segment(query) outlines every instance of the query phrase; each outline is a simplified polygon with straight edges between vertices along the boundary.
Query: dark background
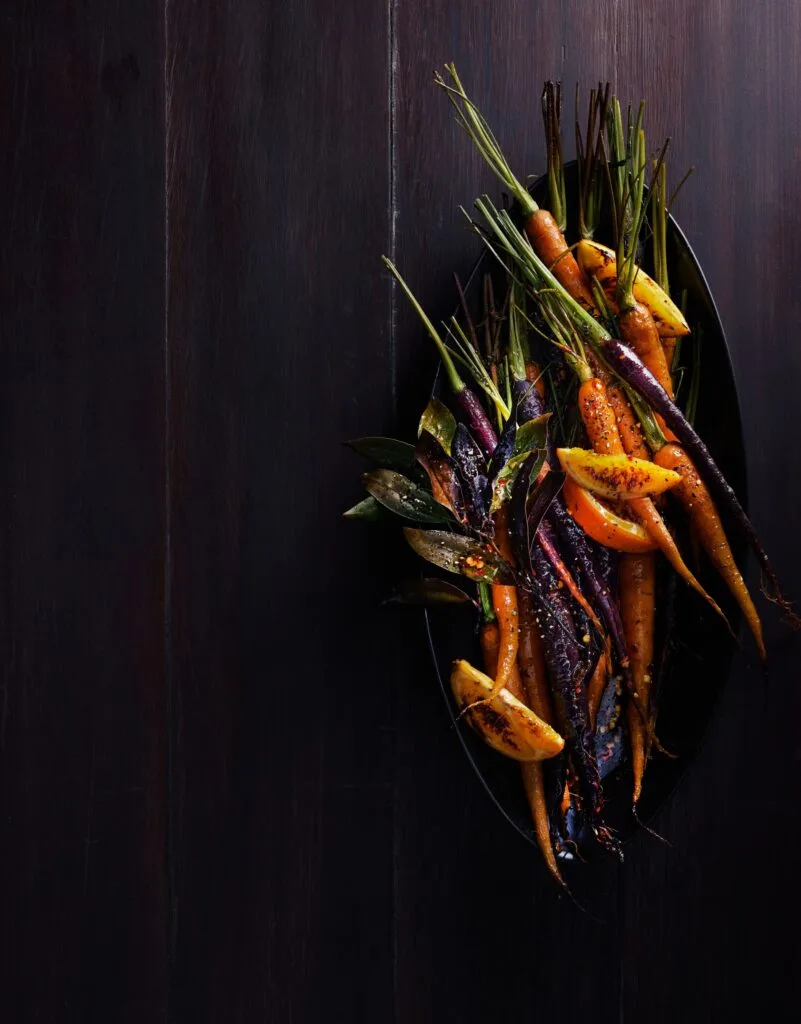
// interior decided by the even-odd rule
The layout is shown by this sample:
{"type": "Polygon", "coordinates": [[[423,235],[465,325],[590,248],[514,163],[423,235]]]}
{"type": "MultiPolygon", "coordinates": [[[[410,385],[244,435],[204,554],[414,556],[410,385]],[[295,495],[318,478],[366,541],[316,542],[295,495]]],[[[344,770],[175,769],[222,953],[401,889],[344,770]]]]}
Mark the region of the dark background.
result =
{"type": "Polygon", "coordinates": [[[794,596],[800,596],[799,345],[801,9],[795,2],[510,0],[305,0],[140,0],[3,2],[0,23],[0,325],[0,791],[1,1018],[11,1022],[404,1022],[520,1020],[694,1022],[782,1018],[797,1001],[801,832],[798,646],[768,614],[775,669],[767,706],[755,675],[737,668],[696,766],[655,824],[672,846],[641,836],[620,868],[596,869],[591,913],[583,915],[553,893],[531,848],[498,816],[461,755],[436,686],[419,616],[377,607],[410,560],[400,541],[341,521],[338,514],[358,497],[359,460],[338,445],[345,437],[410,430],[430,380],[434,359],[411,313],[380,268],[380,253],[393,254],[430,311],[440,316],[452,307],[451,271],[467,272],[479,251],[456,208],[495,184],[451,119],[431,71],[452,58],[519,167],[542,170],[538,93],[545,76],[588,85],[608,77],[626,98],[648,98],[650,136],[673,135],[673,169],[697,165],[676,212],[706,271],[730,340],[742,401],[753,517],[794,596]]]}

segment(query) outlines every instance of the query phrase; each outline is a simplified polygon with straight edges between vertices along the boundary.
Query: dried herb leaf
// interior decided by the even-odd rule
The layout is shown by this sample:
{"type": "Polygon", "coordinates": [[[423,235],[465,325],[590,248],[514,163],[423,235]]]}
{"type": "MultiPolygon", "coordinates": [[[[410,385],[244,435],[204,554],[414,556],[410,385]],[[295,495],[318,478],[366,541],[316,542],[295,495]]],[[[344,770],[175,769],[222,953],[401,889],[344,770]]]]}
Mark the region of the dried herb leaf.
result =
{"type": "Polygon", "coordinates": [[[385,523],[394,519],[386,508],[377,501],[371,496],[367,497],[343,513],[343,517],[352,520],[371,522],[381,522],[385,523]]]}
{"type": "Polygon", "coordinates": [[[499,553],[487,545],[460,534],[439,530],[424,530],[405,528],[404,533],[409,544],[421,557],[448,571],[463,575],[477,582],[515,584],[515,576],[512,566],[503,559],[499,553]]]}
{"type": "Polygon", "coordinates": [[[540,417],[527,421],[518,428],[512,456],[493,480],[490,512],[494,513],[509,499],[516,477],[531,452],[538,452],[538,460],[532,467],[532,478],[535,479],[541,468],[546,456],[548,422],[552,414],[548,413],[540,417]]]}
{"type": "Polygon", "coordinates": [[[457,426],[455,418],[449,409],[437,397],[432,397],[421,417],[418,429],[418,438],[425,430],[433,435],[440,443],[447,454],[451,454],[451,443],[457,426]]]}
{"type": "Polygon", "coordinates": [[[384,467],[398,471],[407,471],[415,468],[415,451],[414,446],[406,442],[392,438],[376,436],[374,437],[365,437],[345,442],[349,447],[364,457],[384,467]]]}
{"type": "Polygon", "coordinates": [[[451,511],[460,522],[465,522],[464,499],[454,463],[437,438],[427,430],[422,430],[415,452],[417,460],[427,473],[435,500],[451,511]]]}
{"type": "Polygon", "coordinates": [[[403,517],[417,522],[434,524],[451,521],[450,515],[432,496],[403,475],[388,469],[379,469],[363,475],[363,480],[368,493],[389,510],[403,517]]]}

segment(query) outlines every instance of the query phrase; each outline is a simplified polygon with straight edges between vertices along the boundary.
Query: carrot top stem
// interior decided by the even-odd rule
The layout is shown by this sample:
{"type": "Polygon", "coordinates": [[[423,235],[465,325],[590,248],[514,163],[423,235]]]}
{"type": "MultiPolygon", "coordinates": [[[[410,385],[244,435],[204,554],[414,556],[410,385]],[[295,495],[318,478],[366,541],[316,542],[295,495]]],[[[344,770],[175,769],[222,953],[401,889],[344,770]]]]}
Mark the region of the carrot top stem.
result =
{"type": "Polygon", "coordinates": [[[539,209],[526,188],[515,175],[507,161],[500,146],[487,121],[467,94],[458,76],[455,65],[451,63],[444,66],[450,82],[440,72],[435,72],[435,83],[444,90],[455,111],[457,123],[467,132],[481,154],[513,197],[521,206],[524,216],[529,216],[539,209]]]}
{"type": "Polygon", "coordinates": [[[667,182],[666,165],[663,161],[655,170],[650,194],[651,202],[651,225],[653,241],[654,279],[666,294],[670,294],[667,258],[667,201],[666,194],[667,182]]]}
{"type": "Polygon", "coordinates": [[[640,423],[645,441],[653,452],[659,451],[667,442],[665,435],[651,409],[635,391],[625,383],[621,382],[627,398],[640,423]]]}
{"type": "MultiPolygon", "coordinates": [[[[629,114],[622,176],[615,179],[620,189],[616,196],[617,210],[620,223],[617,238],[617,302],[622,312],[634,305],[633,285],[637,270],[635,257],[640,230],[644,217],[643,195],[646,163],[645,150],[645,137],[642,125],[644,105],[640,104],[636,124],[632,123],[630,110],[629,114]]],[[[620,111],[619,103],[616,108],[616,141],[618,132],[622,132],[622,126],[619,122],[620,111]]]]}
{"type": "Polygon", "coordinates": [[[456,318],[452,316],[450,326],[445,325],[445,329],[454,344],[453,349],[445,343],[400,273],[388,257],[383,256],[382,260],[398,282],[417,313],[438,351],[451,387],[457,395],[465,392],[466,384],[458,372],[456,365],[457,361],[465,367],[496,407],[504,420],[509,418],[510,410],[487,370],[480,356],[456,318]]]}
{"type": "Polygon", "coordinates": [[[685,416],[692,427],[696,417],[700,387],[701,367],[701,354],[702,330],[699,326],[695,336],[692,355],[693,361],[688,395],[685,407],[685,416]]]}
{"type": "Polygon", "coordinates": [[[458,393],[464,389],[466,384],[457,371],[454,361],[443,340],[402,276],[390,259],[382,255],[382,260],[387,268],[391,272],[411,303],[439,352],[449,382],[454,392],[458,393]]]}
{"type": "Polygon", "coordinates": [[[597,89],[591,90],[588,108],[586,140],[582,135],[578,117],[579,103],[579,88],[577,84],[575,105],[576,113],[575,128],[577,163],[579,183],[579,234],[581,239],[591,239],[597,229],[602,202],[604,181],[601,157],[603,149],[603,133],[606,122],[610,87],[608,82],[604,87],[599,83],[597,89]]]}
{"type": "MultiPolygon", "coordinates": [[[[512,278],[525,284],[536,296],[540,302],[551,292],[556,304],[567,313],[570,319],[582,335],[599,345],[611,336],[589,311],[573,299],[542,260],[536,254],[526,236],[515,225],[508,211],[497,209],[490,198],[485,195],[474,202],[489,228],[489,233],[474,225],[487,246],[505,268],[512,278]],[[514,269],[508,265],[511,259],[514,269]]],[[[473,224],[469,214],[463,210],[466,217],[473,224]]]]}
{"type": "Polygon", "coordinates": [[[485,623],[495,622],[496,618],[493,603],[491,589],[487,583],[479,582],[478,585],[479,597],[482,614],[482,618],[485,623]]]}
{"type": "Polygon", "coordinates": [[[513,283],[509,315],[508,352],[508,362],[510,371],[515,380],[527,380],[526,364],[522,338],[525,331],[525,289],[518,283],[513,283]]]}
{"type": "Polygon", "coordinates": [[[547,171],[550,211],[561,231],[565,231],[567,223],[567,205],[563,162],[561,128],[562,101],[561,82],[547,81],[544,86],[541,101],[546,142],[547,160],[547,171]]]}
{"type": "Polygon", "coordinates": [[[510,413],[510,406],[501,394],[496,383],[487,370],[479,352],[474,348],[461,325],[455,317],[451,317],[450,324],[443,325],[454,346],[448,350],[450,355],[466,368],[477,383],[494,404],[502,421],[508,420],[510,413]]]}

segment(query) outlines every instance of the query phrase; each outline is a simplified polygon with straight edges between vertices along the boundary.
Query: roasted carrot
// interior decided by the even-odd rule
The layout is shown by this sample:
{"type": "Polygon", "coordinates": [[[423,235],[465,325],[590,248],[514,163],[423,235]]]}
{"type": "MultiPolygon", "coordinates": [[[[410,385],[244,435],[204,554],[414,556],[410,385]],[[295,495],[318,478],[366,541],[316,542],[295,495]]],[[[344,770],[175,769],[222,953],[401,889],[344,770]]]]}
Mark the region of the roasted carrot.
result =
{"type": "Polygon", "coordinates": [[[629,456],[646,459],[650,457],[650,452],[643,436],[641,426],[621,388],[612,382],[608,374],[604,379],[608,401],[614,413],[624,450],[629,456]]]}
{"type": "Polygon", "coordinates": [[[608,401],[605,385],[600,378],[589,375],[580,383],[577,396],[580,415],[592,447],[596,452],[604,454],[619,454],[624,452],[614,412],[608,401]]]}
{"type": "MultiPolygon", "coordinates": [[[[752,522],[706,446],[688,420],[649,371],[634,353],[616,339],[605,333],[597,338],[597,347],[604,357],[625,382],[650,405],[654,412],[660,414],[673,431],[698,470],[698,474],[728,511],[757,558],[770,590],[764,589],[766,596],[780,606],[794,628],[801,628],[801,619],[783,596],[779,580],[752,522]]],[[[582,316],[584,311],[576,303],[575,310],[582,316]]]]}
{"type": "MultiPolygon", "coordinates": [[[[623,453],[623,448],[614,413],[606,397],[606,390],[602,381],[595,377],[589,377],[580,384],[578,395],[579,410],[591,444],[596,452],[611,454],[623,453]]],[[[659,548],[679,575],[705,599],[723,617],[722,612],[718,605],[706,592],[686,565],[673,539],[652,500],[648,498],[630,499],[628,503],[659,548]]]]}
{"type": "Polygon", "coordinates": [[[575,257],[568,247],[565,238],[556,221],[549,212],[539,207],[525,215],[524,226],[525,232],[536,252],[571,296],[585,308],[591,311],[596,310],[587,280],[575,257]]]}
{"type": "Polygon", "coordinates": [[[557,548],[556,539],[549,523],[544,519],[539,528],[537,534],[537,541],[543,549],[561,582],[568,590],[575,601],[582,609],[590,622],[601,636],[605,633],[596,612],[582,593],[575,579],[562,558],[557,548]]]}
{"type": "MultiPolygon", "coordinates": [[[[499,631],[499,649],[497,670],[495,676],[495,693],[507,685],[516,667],[519,638],[519,622],[517,592],[514,586],[492,584],[492,600],[499,631]]],[[[511,561],[511,548],[508,529],[508,509],[503,505],[495,517],[495,543],[502,555],[511,561]]]]}
{"type": "MultiPolygon", "coordinates": [[[[655,558],[652,552],[638,555],[625,555],[621,558],[619,583],[620,589],[621,615],[631,660],[631,668],[635,686],[635,692],[644,708],[648,710],[651,684],[654,640],[655,586],[655,558]]],[[[630,702],[627,711],[634,779],[633,794],[633,803],[637,805],[641,792],[643,775],[645,770],[647,730],[636,707],[630,702]]]]}
{"type": "MultiPolygon", "coordinates": [[[[654,461],[658,464],[678,471],[683,481],[673,490],[688,514],[694,541],[699,542],[724,580],[741,609],[754,637],[761,661],[767,661],[761,622],[748,590],[735,562],[714,501],[687,453],[679,445],[669,443],[659,448],[660,439],[655,442],[654,461]]],[[[667,203],[666,169],[664,163],[658,168],[651,192],[653,230],[653,246],[656,282],[669,298],[669,282],[666,251],[667,203]]],[[[672,368],[676,337],[662,337],[662,343],[668,370],[672,368]]],[[[638,351],[642,360],[669,396],[673,398],[672,390],[638,351]]]]}
{"type": "Polygon", "coordinates": [[[632,295],[631,300],[619,298],[621,310],[618,320],[621,340],[633,349],[670,396],[673,397],[672,379],[664,348],[652,315],[645,305],[634,300],[632,295]]]}
{"type": "MultiPolygon", "coordinates": [[[[617,276],[615,296],[618,308],[618,327],[621,340],[633,349],[672,398],[673,392],[671,374],[654,317],[648,307],[637,299],[635,292],[635,282],[640,271],[635,261],[637,245],[645,215],[644,184],[647,164],[645,136],[642,126],[642,105],[635,123],[629,125],[624,164],[612,178],[618,215],[617,232],[617,276]]],[[[614,141],[611,148],[619,148],[623,133],[619,104],[614,100],[610,133],[614,141]]],[[[661,156],[654,174],[659,174],[663,165],[661,156]]]]}
{"type": "Polygon", "coordinates": [[[673,491],[684,506],[698,539],[715,567],[723,578],[742,611],[754,637],[759,653],[760,659],[764,662],[767,656],[760,619],[742,576],[733,557],[717,508],[708,490],[686,452],[678,444],[666,444],[654,455],[654,461],[659,465],[679,473],[681,481],[673,491]]]}
{"type": "MultiPolygon", "coordinates": [[[[631,304],[627,304],[618,318],[621,340],[634,351],[671,398],[673,398],[673,383],[666,352],[652,316],[646,307],[632,299],[631,304]]],[[[675,436],[669,429],[662,418],[657,415],[657,422],[668,440],[675,440],[675,436]]],[[[630,300],[620,300],[626,304],[630,300]]]]}
{"type": "MultiPolygon", "coordinates": [[[[521,645],[521,659],[520,670],[516,664],[510,677],[509,688],[513,695],[528,704],[535,713],[546,721],[551,722],[550,699],[541,648],[537,659],[537,645],[540,640],[535,628],[533,635],[529,630],[529,639],[521,645]],[[543,696],[547,699],[547,704],[542,701],[543,696]]],[[[559,884],[564,886],[552,842],[547,807],[543,766],[541,762],[523,762],[521,766],[521,774],[534,825],[537,842],[550,873],[559,884]]],[[[500,639],[497,623],[485,621],[481,631],[481,644],[485,673],[494,678],[497,672],[500,639]]]]}
{"type": "Polygon", "coordinates": [[[610,677],[611,658],[608,644],[598,660],[597,664],[588,684],[587,692],[591,727],[595,730],[599,706],[607,683],[610,677]]]}
{"type": "MultiPolygon", "coordinates": [[[[683,337],[691,332],[682,312],[670,298],[663,286],[648,276],[640,265],[637,269],[633,289],[635,298],[650,310],[662,340],[670,336],[683,337]]],[[[597,242],[580,241],[576,248],[577,259],[580,266],[591,282],[597,282],[611,313],[617,314],[618,308],[615,298],[617,287],[617,260],[615,251],[597,242]]],[[[593,287],[594,296],[598,294],[597,289],[593,287]]]]}
{"type": "MultiPolygon", "coordinates": [[[[655,282],[665,295],[670,299],[670,289],[667,252],[667,230],[668,210],[667,187],[667,168],[663,161],[656,170],[650,193],[653,261],[655,270],[655,282]]],[[[672,375],[674,357],[678,335],[661,333],[661,340],[667,366],[672,375]]]]}
{"type": "Polygon", "coordinates": [[[528,762],[521,765],[522,778],[534,825],[537,842],[550,874],[562,887],[567,888],[560,872],[551,836],[548,816],[544,769],[542,762],[528,762]]]}
{"type": "Polygon", "coordinates": [[[493,584],[492,589],[493,608],[499,624],[499,656],[497,670],[495,677],[495,690],[498,691],[508,684],[515,667],[518,648],[519,628],[516,587],[493,584]]]}
{"type": "Polygon", "coordinates": [[[458,122],[467,132],[486,161],[521,208],[524,230],[534,250],[572,297],[587,310],[593,311],[595,307],[587,279],[568,245],[556,217],[550,212],[539,207],[523,184],[512,171],[488,123],[466,92],[453,64],[444,66],[451,82],[446,81],[439,73],[435,73],[435,81],[445,92],[455,111],[458,122]]]}
{"type": "Polygon", "coordinates": [[[537,625],[534,605],[530,594],[521,588],[519,595],[520,634],[518,657],[520,670],[527,697],[527,702],[536,715],[551,725],[555,721],[541,638],[537,625]]]}

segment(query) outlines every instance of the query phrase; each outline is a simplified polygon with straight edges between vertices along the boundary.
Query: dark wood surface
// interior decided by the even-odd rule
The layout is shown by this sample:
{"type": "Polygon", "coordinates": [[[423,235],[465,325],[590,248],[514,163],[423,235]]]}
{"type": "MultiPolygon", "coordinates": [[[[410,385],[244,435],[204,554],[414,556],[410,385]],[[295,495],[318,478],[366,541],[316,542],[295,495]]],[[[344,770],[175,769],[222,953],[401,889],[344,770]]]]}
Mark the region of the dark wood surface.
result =
{"type": "Polygon", "coordinates": [[[428,386],[434,361],[411,313],[379,267],[382,251],[394,256],[433,315],[452,308],[451,272],[466,272],[479,252],[456,208],[494,185],[431,83],[433,68],[454,59],[519,167],[541,170],[540,82],[610,79],[623,95],[648,98],[651,133],[673,135],[673,167],[697,166],[676,212],[708,275],[731,345],[742,401],[753,516],[791,590],[801,597],[801,556],[794,519],[801,504],[801,452],[795,395],[801,378],[798,326],[801,10],[790,0],[768,4],[554,0],[330,2],[144,0],[140,3],[8,3],[0,26],[2,101],[0,316],[0,666],[0,850],[3,1020],[18,1022],[473,1022],[504,1018],[687,1023],[787,1017],[795,1003],[801,953],[796,921],[801,891],[801,759],[798,643],[768,614],[774,671],[767,702],[754,675],[738,666],[699,760],[655,825],[670,845],[642,836],[621,867],[591,868],[587,914],[554,894],[530,849],[500,818],[473,777],[448,726],[417,615],[379,608],[395,579],[413,563],[399,540],[341,522],[339,512],[358,497],[359,463],[339,443],[358,434],[410,431],[428,386]]]}

